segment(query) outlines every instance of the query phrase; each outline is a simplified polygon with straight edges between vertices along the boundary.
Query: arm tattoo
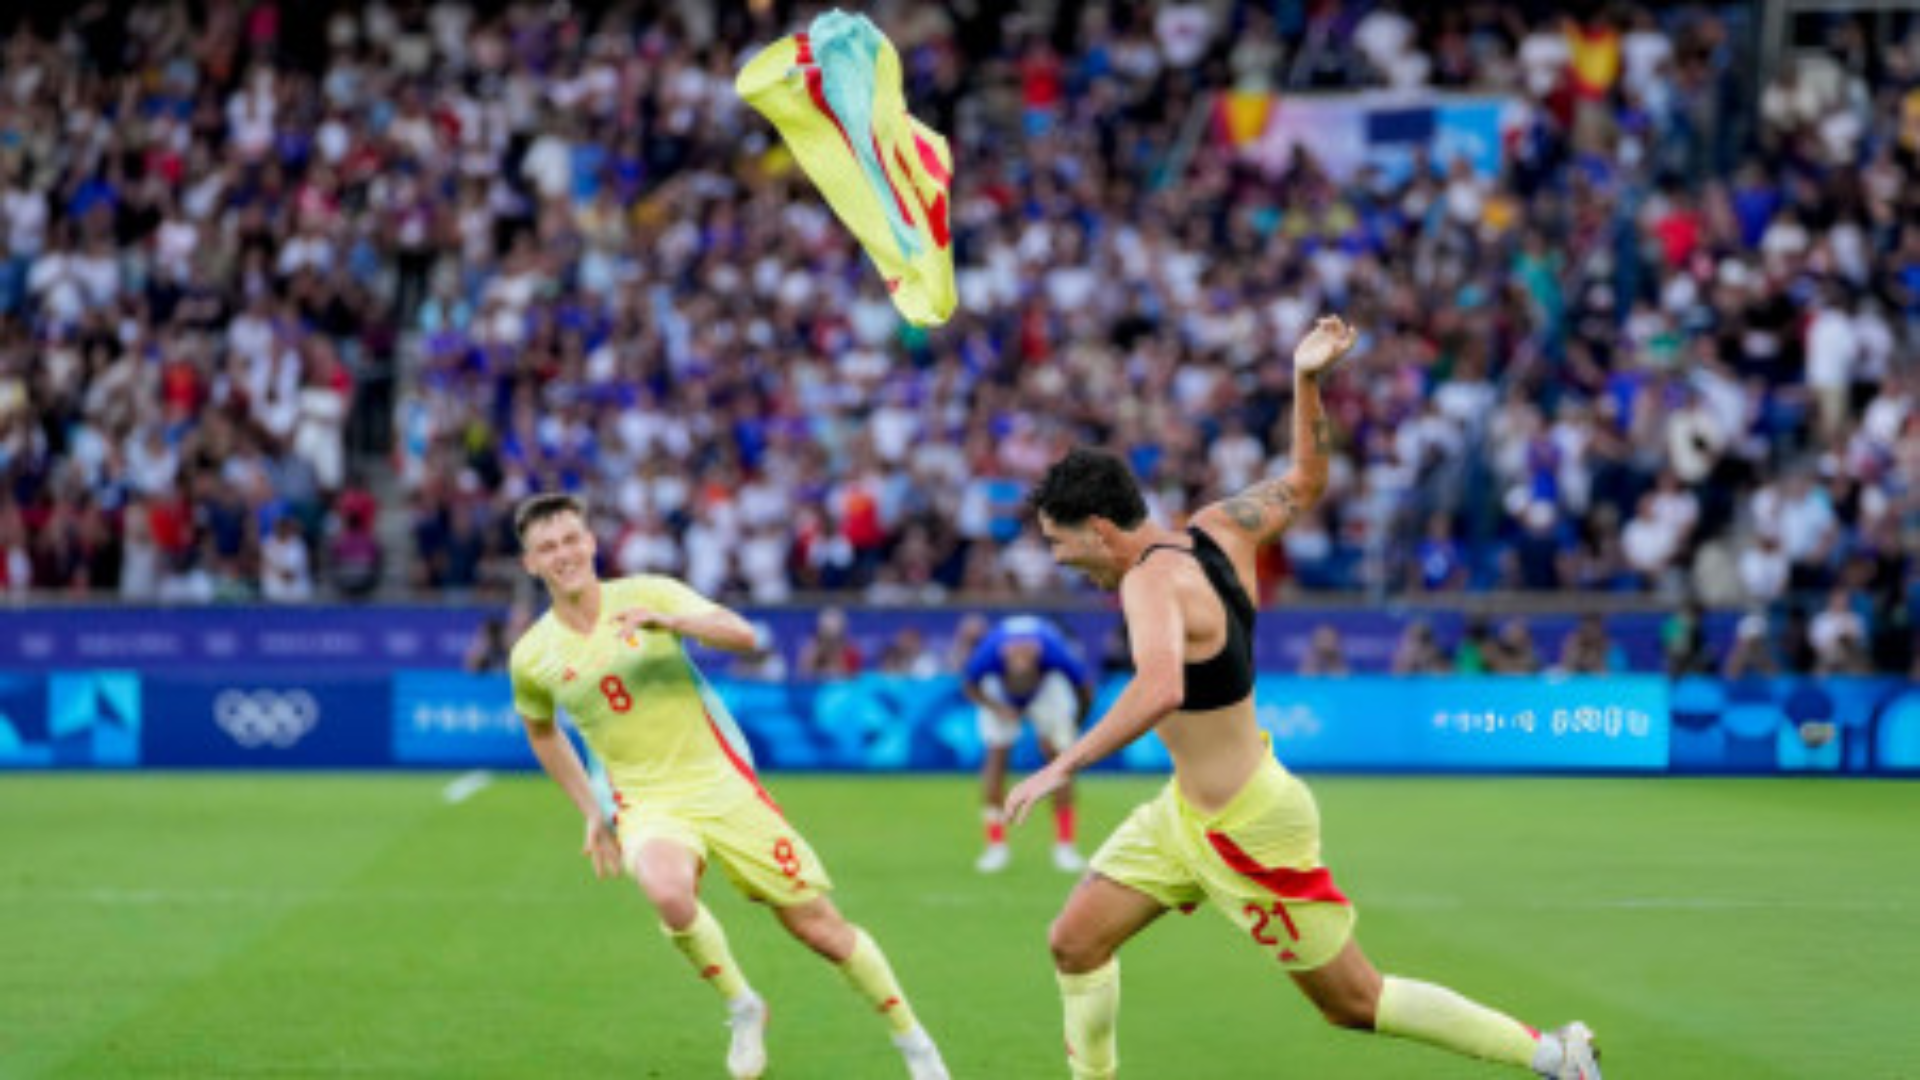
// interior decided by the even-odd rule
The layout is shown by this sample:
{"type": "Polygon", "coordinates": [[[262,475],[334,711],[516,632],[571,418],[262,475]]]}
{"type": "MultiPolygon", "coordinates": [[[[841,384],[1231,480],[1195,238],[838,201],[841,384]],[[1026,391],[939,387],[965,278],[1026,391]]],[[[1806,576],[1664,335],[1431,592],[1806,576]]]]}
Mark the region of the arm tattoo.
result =
{"type": "Polygon", "coordinates": [[[1221,508],[1237,526],[1264,539],[1270,538],[1288,527],[1299,513],[1299,497],[1292,484],[1283,478],[1259,483],[1221,504],[1221,508]]]}
{"type": "Polygon", "coordinates": [[[1251,491],[1259,500],[1280,513],[1282,525],[1291,521],[1296,514],[1298,497],[1291,483],[1283,479],[1264,482],[1255,486],[1251,491]]]}
{"type": "Polygon", "coordinates": [[[1264,515],[1259,505],[1252,500],[1243,495],[1230,498],[1222,504],[1222,509],[1237,526],[1247,531],[1256,533],[1260,531],[1264,515]]]}
{"type": "Polygon", "coordinates": [[[1330,454],[1333,448],[1333,432],[1330,420],[1323,416],[1315,420],[1313,426],[1315,447],[1320,454],[1325,455],[1330,454]]]}

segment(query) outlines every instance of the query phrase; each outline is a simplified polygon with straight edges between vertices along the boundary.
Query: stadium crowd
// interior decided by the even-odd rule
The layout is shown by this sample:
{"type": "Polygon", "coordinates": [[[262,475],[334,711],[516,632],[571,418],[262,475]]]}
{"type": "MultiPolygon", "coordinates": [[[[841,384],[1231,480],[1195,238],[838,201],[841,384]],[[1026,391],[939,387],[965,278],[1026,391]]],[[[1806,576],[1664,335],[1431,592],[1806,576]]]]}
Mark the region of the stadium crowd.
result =
{"type": "Polygon", "coordinates": [[[1834,671],[1912,663],[1920,455],[1920,21],[1877,43],[1849,20],[1761,87],[1743,33],[1714,8],[1583,5],[1578,17],[1480,1],[1443,6],[1360,2],[1087,4],[1064,26],[961,18],[934,4],[876,3],[869,11],[900,47],[915,111],[954,142],[960,312],[930,334],[901,323],[869,265],[731,86],[743,57],[805,16],[780,4],[718,13],[705,5],[315,4],[211,2],[82,7],[55,27],[17,18],[0,54],[0,586],[149,600],[368,596],[397,572],[417,588],[468,594],[511,579],[510,505],[531,491],[564,487],[593,498],[611,570],[675,572],[701,591],[764,604],[819,590],[884,601],[1045,593],[1064,584],[1019,512],[1025,483],[1069,445],[1088,440],[1127,454],[1169,520],[1283,466],[1290,377],[1283,356],[1316,312],[1338,309],[1366,332],[1353,364],[1327,391],[1341,441],[1329,497],[1273,554],[1282,586],[1391,593],[1508,589],[1640,593],[1762,613],[1761,632],[1824,625],[1834,671]],[[1502,173],[1424,160],[1400,183],[1370,169],[1340,183],[1307,154],[1267,163],[1242,154],[1214,122],[1219,94],[1374,89],[1504,95],[1502,173]],[[402,551],[381,516],[410,518],[402,551]]]}

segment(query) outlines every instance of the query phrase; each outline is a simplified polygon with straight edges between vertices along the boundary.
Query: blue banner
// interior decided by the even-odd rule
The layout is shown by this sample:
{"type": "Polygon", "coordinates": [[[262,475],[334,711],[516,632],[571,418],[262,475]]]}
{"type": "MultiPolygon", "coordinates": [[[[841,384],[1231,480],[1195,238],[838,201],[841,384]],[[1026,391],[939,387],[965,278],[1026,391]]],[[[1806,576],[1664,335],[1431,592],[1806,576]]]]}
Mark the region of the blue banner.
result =
{"type": "Polygon", "coordinates": [[[169,767],[317,768],[377,767],[390,764],[390,685],[386,678],[310,676],[145,676],[142,680],[143,737],[141,754],[146,764],[169,767]]]}
{"type": "Polygon", "coordinates": [[[1344,679],[1262,678],[1256,688],[1256,721],[1272,736],[1277,755],[1290,766],[1310,769],[1475,771],[1526,770],[1665,770],[1668,764],[1669,707],[1667,681],[1652,677],[1605,677],[1557,679],[1356,677],[1344,679]]]}
{"type": "Polygon", "coordinates": [[[0,674],[0,767],[46,767],[55,764],[55,741],[48,728],[46,710],[46,694],[43,680],[34,676],[0,674]]]}
{"type": "Polygon", "coordinates": [[[1672,765],[1676,771],[1696,773],[1920,771],[1920,690],[1909,680],[1889,677],[1784,677],[1729,680],[1702,677],[1680,679],[1673,687],[1672,765]]]}
{"type": "MultiPolygon", "coordinates": [[[[1689,774],[1920,774],[1920,686],[1900,678],[1681,679],[1640,676],[1565,678],[1354,677],[1317,679],[1263,674],[1256,685],[1255,716],[1282,762],[1305,771],[1647,771],[1689,774]]],[[[0,673],[0,768],[232,767],[237,768],[534,767],[504,676],[409,670],[393,676],[250,674],[213,676],[58,670],[44,675],[0,673]]],[[[834,682],[713,680],[764,769],[864,772],[972,770],[983,756],[976,711],[954,678],[869,675],[834,682]]],[[[1150,733],[1099,766],[1102,770],[1164,772],[1172,765],[1163,744],[1150,733]]],[[[1108,677],[1096,695],[1094,716],[1102,715],[1127,684],[1124,677],[1108,677]]],[[[1015,748],[1015,769],[1033,769],[1041,760],[1029,729],[1015,748]]]]}
{"type": "Polygon", "coordinates": [[[529,767],[535,764],[524,730],[513,705],[509,681],[503,676],[424,671],[402,671],[393,678],[392,699],[393,761],[402,765],[482,767],[529,767]]]}
{"type": "Polygon", "coordinates": [[[40,609],[0,613],[0,669],[108,668],[175,673],[196,668],[211,671],[259,668],[297,669],[303,671],[358,671],[399,667],[460,668],[479,627],[492,612],[483,608],[252,606],[148,609],[116,607],[40,609]]]}

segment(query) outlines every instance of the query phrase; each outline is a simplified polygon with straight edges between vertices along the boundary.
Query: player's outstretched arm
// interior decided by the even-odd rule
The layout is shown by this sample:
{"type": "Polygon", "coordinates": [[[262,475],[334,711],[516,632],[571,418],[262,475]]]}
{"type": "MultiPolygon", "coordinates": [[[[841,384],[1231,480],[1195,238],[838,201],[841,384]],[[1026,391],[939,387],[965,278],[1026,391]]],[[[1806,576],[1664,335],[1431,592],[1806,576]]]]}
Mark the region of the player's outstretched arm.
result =
{"type": "Polygon", "coordinates": [[[1136,673],[1103,718],[1044,768],[1017,785],[1006,800],[1006,814],[1015,825],[1021,822],[1034,805],[1067,784],[1075,772],[1103,759],[1138,739],[1179,707],[1184,699],[1184,619],[1174,592],[1174,580],[1158,565],[1150,562],[1124,577],[1120,591],[1136,673]]]}
{"type": "Polygon", "coordinates": [[[602,878],[619,875],[622,865],[622,854],[616,832],[603,815],[588,775],[575,750],[556,722],[532,720],[523,716],[522,720],[532,749],[543,770],[559,785],[582,814],[586,823],[586,835],[582,851],[591,859],[596,875],[602,878]]]}
{"type": "Polygon", "coordinates": [[[1327,486],[1333,432],[1321,398],[1319,381],[1354,345],[1358,333],[1336,316],[1322,317],[1294,351],[1295,386],[1291,464],[1285,475],[1261,482],[1232,497],[1207,506],[1193,520],[1219,540],[1245,539],[1257,547],[1273,541],[1299,516],[1317,503],[1327,486]]]}
{"type": "Polygon", "coordinates": [[[700,612],[688,614],[668,614],[645,608],[631,608],[618,612],[614,617],[623,636],[642,630],[664,630],[686,638],[690,638],[709,648],[729,652],[743,654],[755,652],[759,646],[758,636],[749,622],[738,614],[723,606],[714,605],[700,612]]]}

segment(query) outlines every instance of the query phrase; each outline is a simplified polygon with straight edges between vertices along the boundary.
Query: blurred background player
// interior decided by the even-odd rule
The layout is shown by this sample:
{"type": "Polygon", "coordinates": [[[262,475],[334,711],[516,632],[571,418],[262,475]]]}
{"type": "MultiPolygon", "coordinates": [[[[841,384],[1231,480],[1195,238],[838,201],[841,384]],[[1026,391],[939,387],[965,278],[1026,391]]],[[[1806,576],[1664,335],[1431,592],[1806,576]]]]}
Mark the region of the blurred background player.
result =
{"type": "Polygon", "coordinates": [[[815,852],[761,785],[747,761],[729,715],[684,652],[683,638],[733,653],[752,653],[762,645],[751,623],[670,577],[642,575],[602,582],[595,569],[596,544],[581,500],[549,493],[525,500],[514,516],[526,570],[546,584],[553,606],[513,646],[510,668],[514,701],[540,765],[566,792],[587,821],[584,849],[599,877],[630,871],[657,912],[672,943],[726,1001],[732,1035],[727,1067],[734,1078],[757,1078],[765,1072],[767,1007],[735,964],[722,928],[697,898],[702,872],[713,860],[748,898],[766,904],[789,933],[836,966],[854,989],[884,1016],[914,1080],[945,1080],[949,1075],[935,1046],[915,1017],[884,955],[866,932],[847,922],[828,898],[831,882],[815,852]],[[607,770],[618,815],[608,821],[585,769],[555,718],[563,707],[607,770]]]}
{"type": "MultiPolygon", "coordinates": [[[[1092,701],[1089,673],[1061,632],[1052,623],[1034,616],[1012,616],[994,626],[968,656],[962,677],[964,694],[978,706],[979,729],[985,749],[981,773],[986,846],[975,866],[983,874],[1003,871],[1010,861],[1003,808],[1007,766],[1024,721],[1032,722],[1041,752],[1048,761],[1077,737],[1079,722],[1092,701]]],[[[1072,786],[1068,783],[1053,794],[1056,833],[1052,860],[1060,871],[1076,873],[1085,868],[1085,860],[1077,848],[1072,786]]]]}

